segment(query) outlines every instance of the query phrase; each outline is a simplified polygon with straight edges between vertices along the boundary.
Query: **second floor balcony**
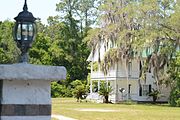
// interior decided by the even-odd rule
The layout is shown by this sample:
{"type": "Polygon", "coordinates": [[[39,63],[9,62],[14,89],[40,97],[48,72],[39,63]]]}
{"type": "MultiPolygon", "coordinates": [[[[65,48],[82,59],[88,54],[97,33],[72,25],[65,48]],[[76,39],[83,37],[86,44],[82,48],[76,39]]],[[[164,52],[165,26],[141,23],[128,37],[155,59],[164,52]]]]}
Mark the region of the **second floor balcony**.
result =
{"type": "Polygon", "coordinates": [[[137,71],[131,71],[129,72],[120,70],[116,71],[118,70],[112,70],[108,72],[106,76],[102,71],[95,71],[91,72],[91,79],[94,80],[121,80],[121,79],[123,80],[128,78],[130,80],[137,80],[139,77],[139,72],[137,71]]]}

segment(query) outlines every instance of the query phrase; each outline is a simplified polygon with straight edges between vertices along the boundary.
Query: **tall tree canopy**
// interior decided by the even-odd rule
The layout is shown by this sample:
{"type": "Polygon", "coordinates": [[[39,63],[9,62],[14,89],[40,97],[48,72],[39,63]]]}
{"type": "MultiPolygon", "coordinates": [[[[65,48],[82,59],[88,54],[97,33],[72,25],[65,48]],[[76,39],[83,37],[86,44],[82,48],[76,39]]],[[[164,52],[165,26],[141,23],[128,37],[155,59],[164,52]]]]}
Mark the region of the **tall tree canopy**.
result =
{"type": "Polygon", "coordinates": [[[19,54],[19,51],[17,47],[16,48],[16,44],[13,39],[12,34],[13,25],[14,25],[13,23],[7,20],[3,22],[0,21],[0,63],[3,64],[12,63],[17,62],[19,54]]]}
{"type": "Polygon", "coordinates": [[[90,30],[88,37],[89,41],[93,49],[101,43],[100,41],[104,41],[105,45],[109,42],[112,42],[114,48],[109,50],[105,55],[104,60],[101,60],[102,64],[102,67],[106,73],[109,68],[109,63],[114,64],[117,60],[126,59],[127,63],[130,59],[139,58],[143,58],[142,61],[146,57],[146,61],[143,68],[147,68],[141,70],[140,78],[145,79],[142,77],[143,73],[147,71],[149,67],[153,67],[154,71],[154,75],[158,90],[159,81],[164,73],[164,69],[165,65],[169,63],[169,62],[173,57],[180,44],[179,30],[180,6],[179,1],[173,0],[113,0],[103,0],[103,4],[101,5],[99,9],[101,12],[99,20],[100,25],[99,26],[99,30],[90,30]],[[95,36],[93,31],[97,32],[95,36]],[[144,57],[144,52],[146,53],[144,57]]]}
{"type": "MultiPolygon", "coordinates": [[[[51,65],[62,65],[66,67],[68,72],[67,85],[74,80],[78,79],[82,80],[86,79],[88,72],[88,68],[87,70],[88,63],[86,60],[89,54],[89,50],[87,47],[86,41],[83,40],[90,26],[96,18],[97,14],[95,13],[97,12],[98,0],[60,0],[57,4],[57,10],[60,14],[56,16],[50,16],[48,19],[48,25],[41,24],[41,21],[37,21],[38,28],[38,32],[37,37],[33,44],[33,46],[30,50],[29,54],[30,58],[30,63],[36,64],[51,65]]],[[[13,63],[18,61],[18,57],[20,53],[13,40],[12,35],[12,31],[14,23],[9,21],[0,22],[0,56],[1,58],[0,63],[13,63]]]]}
{"type": "Polygon", "coordinates": [[[68,18],[70,23],[73,23],[72,18],[76,19],[78,22],[80,28],[81,34],[81,36],[85,35],[87,31],[86,29],[92,24],[94,23],[97,17],[98,13],[98,7],[100,3],[100,0],[61,0],[60,2],[55,5],[57,6],[56,10],[59,11],[61,16],[64,16],[60,18],[62,19],[66,19],[68,18]]]}

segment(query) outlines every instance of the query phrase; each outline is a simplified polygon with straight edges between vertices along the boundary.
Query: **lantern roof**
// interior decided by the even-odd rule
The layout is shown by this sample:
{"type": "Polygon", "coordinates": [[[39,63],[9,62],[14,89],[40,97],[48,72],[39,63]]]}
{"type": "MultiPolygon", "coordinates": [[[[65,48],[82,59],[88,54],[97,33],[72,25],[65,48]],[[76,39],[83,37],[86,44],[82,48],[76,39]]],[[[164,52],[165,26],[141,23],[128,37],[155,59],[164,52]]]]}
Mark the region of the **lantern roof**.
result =
{"type": "Polygon", "coordinates": [[[36,19],[31,12],[28,11],[28,9],[26,0],[25,1],[25,5],[24,3],[23,11],[19,13],[17,17],[13,18],[17,21],[22,22],[34,22],[36,19]]]}

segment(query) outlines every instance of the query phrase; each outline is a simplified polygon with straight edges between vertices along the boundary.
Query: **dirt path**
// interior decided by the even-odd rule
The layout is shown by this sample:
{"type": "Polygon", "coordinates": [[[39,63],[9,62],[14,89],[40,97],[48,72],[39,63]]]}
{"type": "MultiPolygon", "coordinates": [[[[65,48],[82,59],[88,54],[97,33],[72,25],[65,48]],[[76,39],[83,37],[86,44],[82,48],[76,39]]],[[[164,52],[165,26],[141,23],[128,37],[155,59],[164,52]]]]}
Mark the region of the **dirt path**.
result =
{"type": "Polygon", "coordinates": [[[50,117],[55,118],[59,120],[78,120],[76,119],[75,119],[67,117],[60,115],[53,115],[50,117]]]}

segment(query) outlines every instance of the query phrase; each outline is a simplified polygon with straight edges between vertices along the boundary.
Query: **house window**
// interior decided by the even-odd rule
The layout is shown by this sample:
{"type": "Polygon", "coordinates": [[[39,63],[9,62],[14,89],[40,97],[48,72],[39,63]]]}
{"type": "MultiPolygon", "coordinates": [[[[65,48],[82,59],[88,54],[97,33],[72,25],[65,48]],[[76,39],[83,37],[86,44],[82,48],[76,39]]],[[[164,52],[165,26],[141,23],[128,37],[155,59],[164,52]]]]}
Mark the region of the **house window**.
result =
{"type": "Polygon", "coordinates": [[[140,84],[139,91],[139,96],[147,96],[148,94],[149,93],[150,93],[152,89],[152,85],[150,84],[148,85],[143,85],[141,86],[140,84]]]}
{"type": "Polygon", "coordinates": [[[142,88],[142,96],[147,96],[149,92],[149,85],[143,85],[142,88]]]}
{"type": "Polygon", "coordinates": [[[142,96],[142,86],[140,84],[139,89],[139,96],[142,96]]]}
{"type": "Polygon", "coordinates": [[[131,74],[132,70],[132,63],[130,61],[128,64],[128,76],[131,76],[132,72],[131,74]]]}
{"type": "Polygon", "coordinates": [[[128,92],[130,95],[131,91],[131,84],[129,84],[128,88],[128,92]]]}
{"type": "Polygon", "coordinates": [[[151,92],[152,88],[150,84],[149,87],[149,93],[153,92],[152,91],[151,92]]]}

